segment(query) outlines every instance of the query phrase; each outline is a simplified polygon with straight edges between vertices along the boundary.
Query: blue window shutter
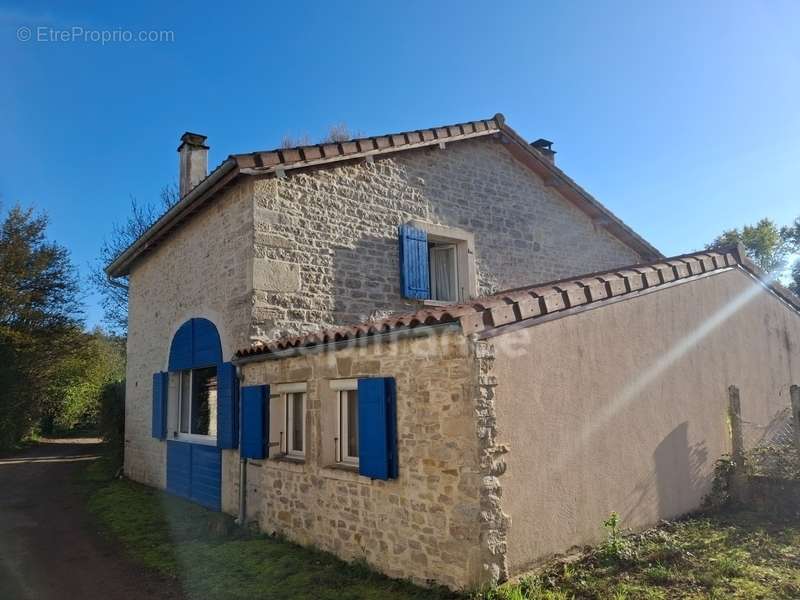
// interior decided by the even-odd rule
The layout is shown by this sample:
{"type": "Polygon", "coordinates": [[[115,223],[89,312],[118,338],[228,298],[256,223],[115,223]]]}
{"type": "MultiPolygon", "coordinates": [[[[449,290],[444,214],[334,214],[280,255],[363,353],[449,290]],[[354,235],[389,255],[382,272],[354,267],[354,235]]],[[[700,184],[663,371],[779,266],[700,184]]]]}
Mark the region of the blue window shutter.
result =
{"type": "Polygon", "coordinates": [[[242,458],[262,459],[267,457],[266,436],[267,427],[266,418],[267,414],[266,410],[269,393],[269,386],[263,385],[247,386],[241,388],[241,446],[240,450],[242,458]]]}
{"type": "Polygon", "coordinates": [[[422,230],[409,225],[400,225],[399,230],[401,284],[402,294],[405,298],[415,299],[430,299],[429,263],[427,233],[422,230]]]}
{"type": "Polygon", "coordinates": [[[193,330],[192,321],[188,320],[176,331],[171,344],[169,363],[169,371],[175,371],[189,369],[193,367],[193,330]]]}
{"type": "Polygon", "coordinates": [[[222,358],[221,345],[219,335],[215,326],[211,321],[201,318],[191,318],[192,328],[192,363],[194,367],[208,365],[213,365],[222,362],[222,358]]]}
{"type": "Polygon", "coordinates": [[[375,479],[392,479],[398,477],[397,442],[396,386],[394,378],[367,378],[358,380],[358,425],[359,447],[359,474],[375,479]]]}
{"type": "Polygon", "coordinates": [[[169,371],[175,371],[203,367],[212,366],[222,362],[222,356],[220,339],[216,327],[212,322],[202,318],[194,318],[187,321],[176,331],[171,344],[169,362],[169,371]]]}
{"type": "Polygon", "coordinates": [[[152,406],[152,437],[162,440],[166,438],[167,420],[168,373],[165,372],[153,373],[152,406]]]}
{"type": "Polygon", "coordinates": [[[238,403],[237,399],[238,383],[235,367],[231,362],[219,364],[217,382],[217,447],[222,448],[236,448],[238,444],[238,403]]]}

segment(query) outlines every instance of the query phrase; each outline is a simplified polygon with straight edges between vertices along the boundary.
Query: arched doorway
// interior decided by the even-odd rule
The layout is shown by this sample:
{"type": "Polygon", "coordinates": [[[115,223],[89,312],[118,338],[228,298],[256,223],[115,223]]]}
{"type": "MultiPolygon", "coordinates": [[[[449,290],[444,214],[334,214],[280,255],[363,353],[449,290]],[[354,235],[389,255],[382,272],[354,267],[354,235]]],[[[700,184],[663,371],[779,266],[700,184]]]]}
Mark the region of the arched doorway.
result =
{"type": "Polygon", "coordinates": [[[223,361],[220,339],[216,326],[209,320],[202,318],[193,318],[182,324],[173,337],[170,347],[168,371],[154,374],[153,413],[153,436],[167,442],[167,491],[219,511],[221,499],[221,449],[237,447],[237,394],[238,386],[233,365],[223,361]]]}

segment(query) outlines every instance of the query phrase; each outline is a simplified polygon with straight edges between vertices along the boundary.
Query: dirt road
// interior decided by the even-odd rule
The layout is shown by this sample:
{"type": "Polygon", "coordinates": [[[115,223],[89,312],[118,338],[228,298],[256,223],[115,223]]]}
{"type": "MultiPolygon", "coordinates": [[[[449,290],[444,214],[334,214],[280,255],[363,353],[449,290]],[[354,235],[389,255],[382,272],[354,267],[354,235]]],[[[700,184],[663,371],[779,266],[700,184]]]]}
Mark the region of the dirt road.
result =
{"type": "Polygon", "coordinates": [[[98,450],[97,440],[87,439],[51,440],[17,454],[0,458],[0,600],[69,600],[166,599],[175,600],[181,597],[176,582],[164,580],[143,570],[129,561],[116,546],[93,531],[91,517],[86,512],[82,495],[76,483],[76,471],[95,457],[98,450]]]}

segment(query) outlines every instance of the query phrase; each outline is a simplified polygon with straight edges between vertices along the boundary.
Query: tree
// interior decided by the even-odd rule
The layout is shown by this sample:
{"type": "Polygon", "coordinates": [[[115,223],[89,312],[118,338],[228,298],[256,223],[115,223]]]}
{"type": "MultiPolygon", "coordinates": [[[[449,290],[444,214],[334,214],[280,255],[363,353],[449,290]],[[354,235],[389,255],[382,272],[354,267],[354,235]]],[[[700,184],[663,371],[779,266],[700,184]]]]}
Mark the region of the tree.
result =
{"type": "Polygon", "coordinates": [[[97,426],[102,392],[107,384],[120,381],[124,378],[125,364],[125,355],[124,340],[97,329],[93,332],[84,334],[72,353],[64,357],[47,396],[55,399],[48,407],[45,417],[56,429],[69,430],[74,428],[93,429],[97,426]]]}
{"type": "Polygon", "coordinates": [[[800,295],[800,260],[795,261],[795,262],[791,272],[791,280],[789,284],[789,287],[795,294],[800,295]]]}
{"type": "MultiPolygon", "coordinates": [[[[793,245],[795,253],[796,252],[800,251],[800,217],[797,217],[787,229],[787,237],[793,245]]],[[[788,286],[794,293],[800,295],[800,259],[796,259],[791,270],[790,279],[788,286]]]]}
{"type": "Polygon", "coordinates": [[[325,138],[322,139],[320,143],[327,143],[344,142],[359,137],[363,137],[363,133],[359,131],[351,132],[347,124],[341,121],[340,123],[334,124],[329,127],[328,133],[325,138]]]}
{"type": "MultiPolygon", "coordinates": [[[[324,144],[329,143],[337,143],[346,141],[360,137],[364,137],[361,131],[351,132],[347,124],[342,122],[329,126],[327,134],[316,143],[324,144]]],[[[288,134],[284,135],[281,141],[280,149],[286,149],[301,146],[307,146],[313,144],[309,135],[305,133],[299,136],[295,136],[288,134]]]]}
{"type": "Polygon", "coordinates": [[[800,248],[800,218],[796,219],[793,225],[779,228],[771,219],[763,218],[754,225],[746,225],[740,230],[736,228],[725,231],[706,247],[710,248],[731,245],[741,242],[744,246],[748,255],[762,270],[779,275],[785,270],[790,256],[800,248]]]}
{"type": "Polygon", "coordinates": [[[66,249],[46,239],[47,217],[34,214],[32,210],[14,206],[7,213],[0,224],[0,448],[12,445],[31,431],[38,421],[58,399],[52,395],[52,386],[64,361],[80,344],[82,334],[78,284],[76,274],[66,249]]]}
{"type": "Polygon", "coordinates": [[[311,139],[307,134],[303,134],[299,136],[293,136],[289,134],[285,134],[281,140],[280,149],[286,149],[293,148],[301,146],[308,146],[312,144],[311,139]]]}
{"type": "Polygon", "coordinates": [[[101,297],[101,304],[104,314],[104,322],[111,332],[124,335],[127,329],[128,285],[127,276],[112,280],[107,277],[104,269],[153,225],[157,219],[179,201],[179,193],[174,185],[162,187],[159,205],[141,204],[131,196],[131,211],[126,221],[112,224],[110,235],[104,240],[100,250],[100,256],[91,269],[90,281],[101,297]]]}

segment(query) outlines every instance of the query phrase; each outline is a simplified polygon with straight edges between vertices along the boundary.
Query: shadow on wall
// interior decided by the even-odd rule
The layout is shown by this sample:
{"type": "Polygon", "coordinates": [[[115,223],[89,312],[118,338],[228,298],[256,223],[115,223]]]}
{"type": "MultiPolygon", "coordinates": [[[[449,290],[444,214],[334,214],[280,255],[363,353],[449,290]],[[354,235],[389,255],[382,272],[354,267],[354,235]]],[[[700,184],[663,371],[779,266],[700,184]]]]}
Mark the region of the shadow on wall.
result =
{"type": "Polygon", "coordinates": [[[414,310],[414,306],[404,301],[401,295],[400,284],[399,248],[397,239],[390,237],[366,236],[358,240],[354,247],[334,247],[333,268],[333,308],[335,322],[341,324],[350,324],[365,321],[373,317],[380,318],[392,312],[406,312],[414,310]]]}
{"type": "Polygon", "coordinates": [[[655,480],[658,503],[659,516],[668,518],[683,514],[697,508],[704,492],[709,488],[711,481],[709,476],[704,476],[704,466],[708,459],[708,452],[703,442],[689,446],[688,438],[688,422],[683,422],[667,435],[657,447],[653,454],[655,469],[655,480]]]}
{"type": "MultiPolygon", "coordinates": [[[[699,442],[693,445],[689,444],[688,432],[689,422],[683,422],[672,430],[658,445],[653,454],[654,471],[651,477],[636,487],[637,499],[622,518],[638,522],[644,520],[637,513],[640,508],[649,504],[654,493],[657,507],[657,518],[672,518],[686,513],[698,508],[703,496],[710,488],[713,474],[707,467],[708,451],[704,442],[699,442]]],[[[646,522],[652,520],[645,517],[646,522]]]]}

